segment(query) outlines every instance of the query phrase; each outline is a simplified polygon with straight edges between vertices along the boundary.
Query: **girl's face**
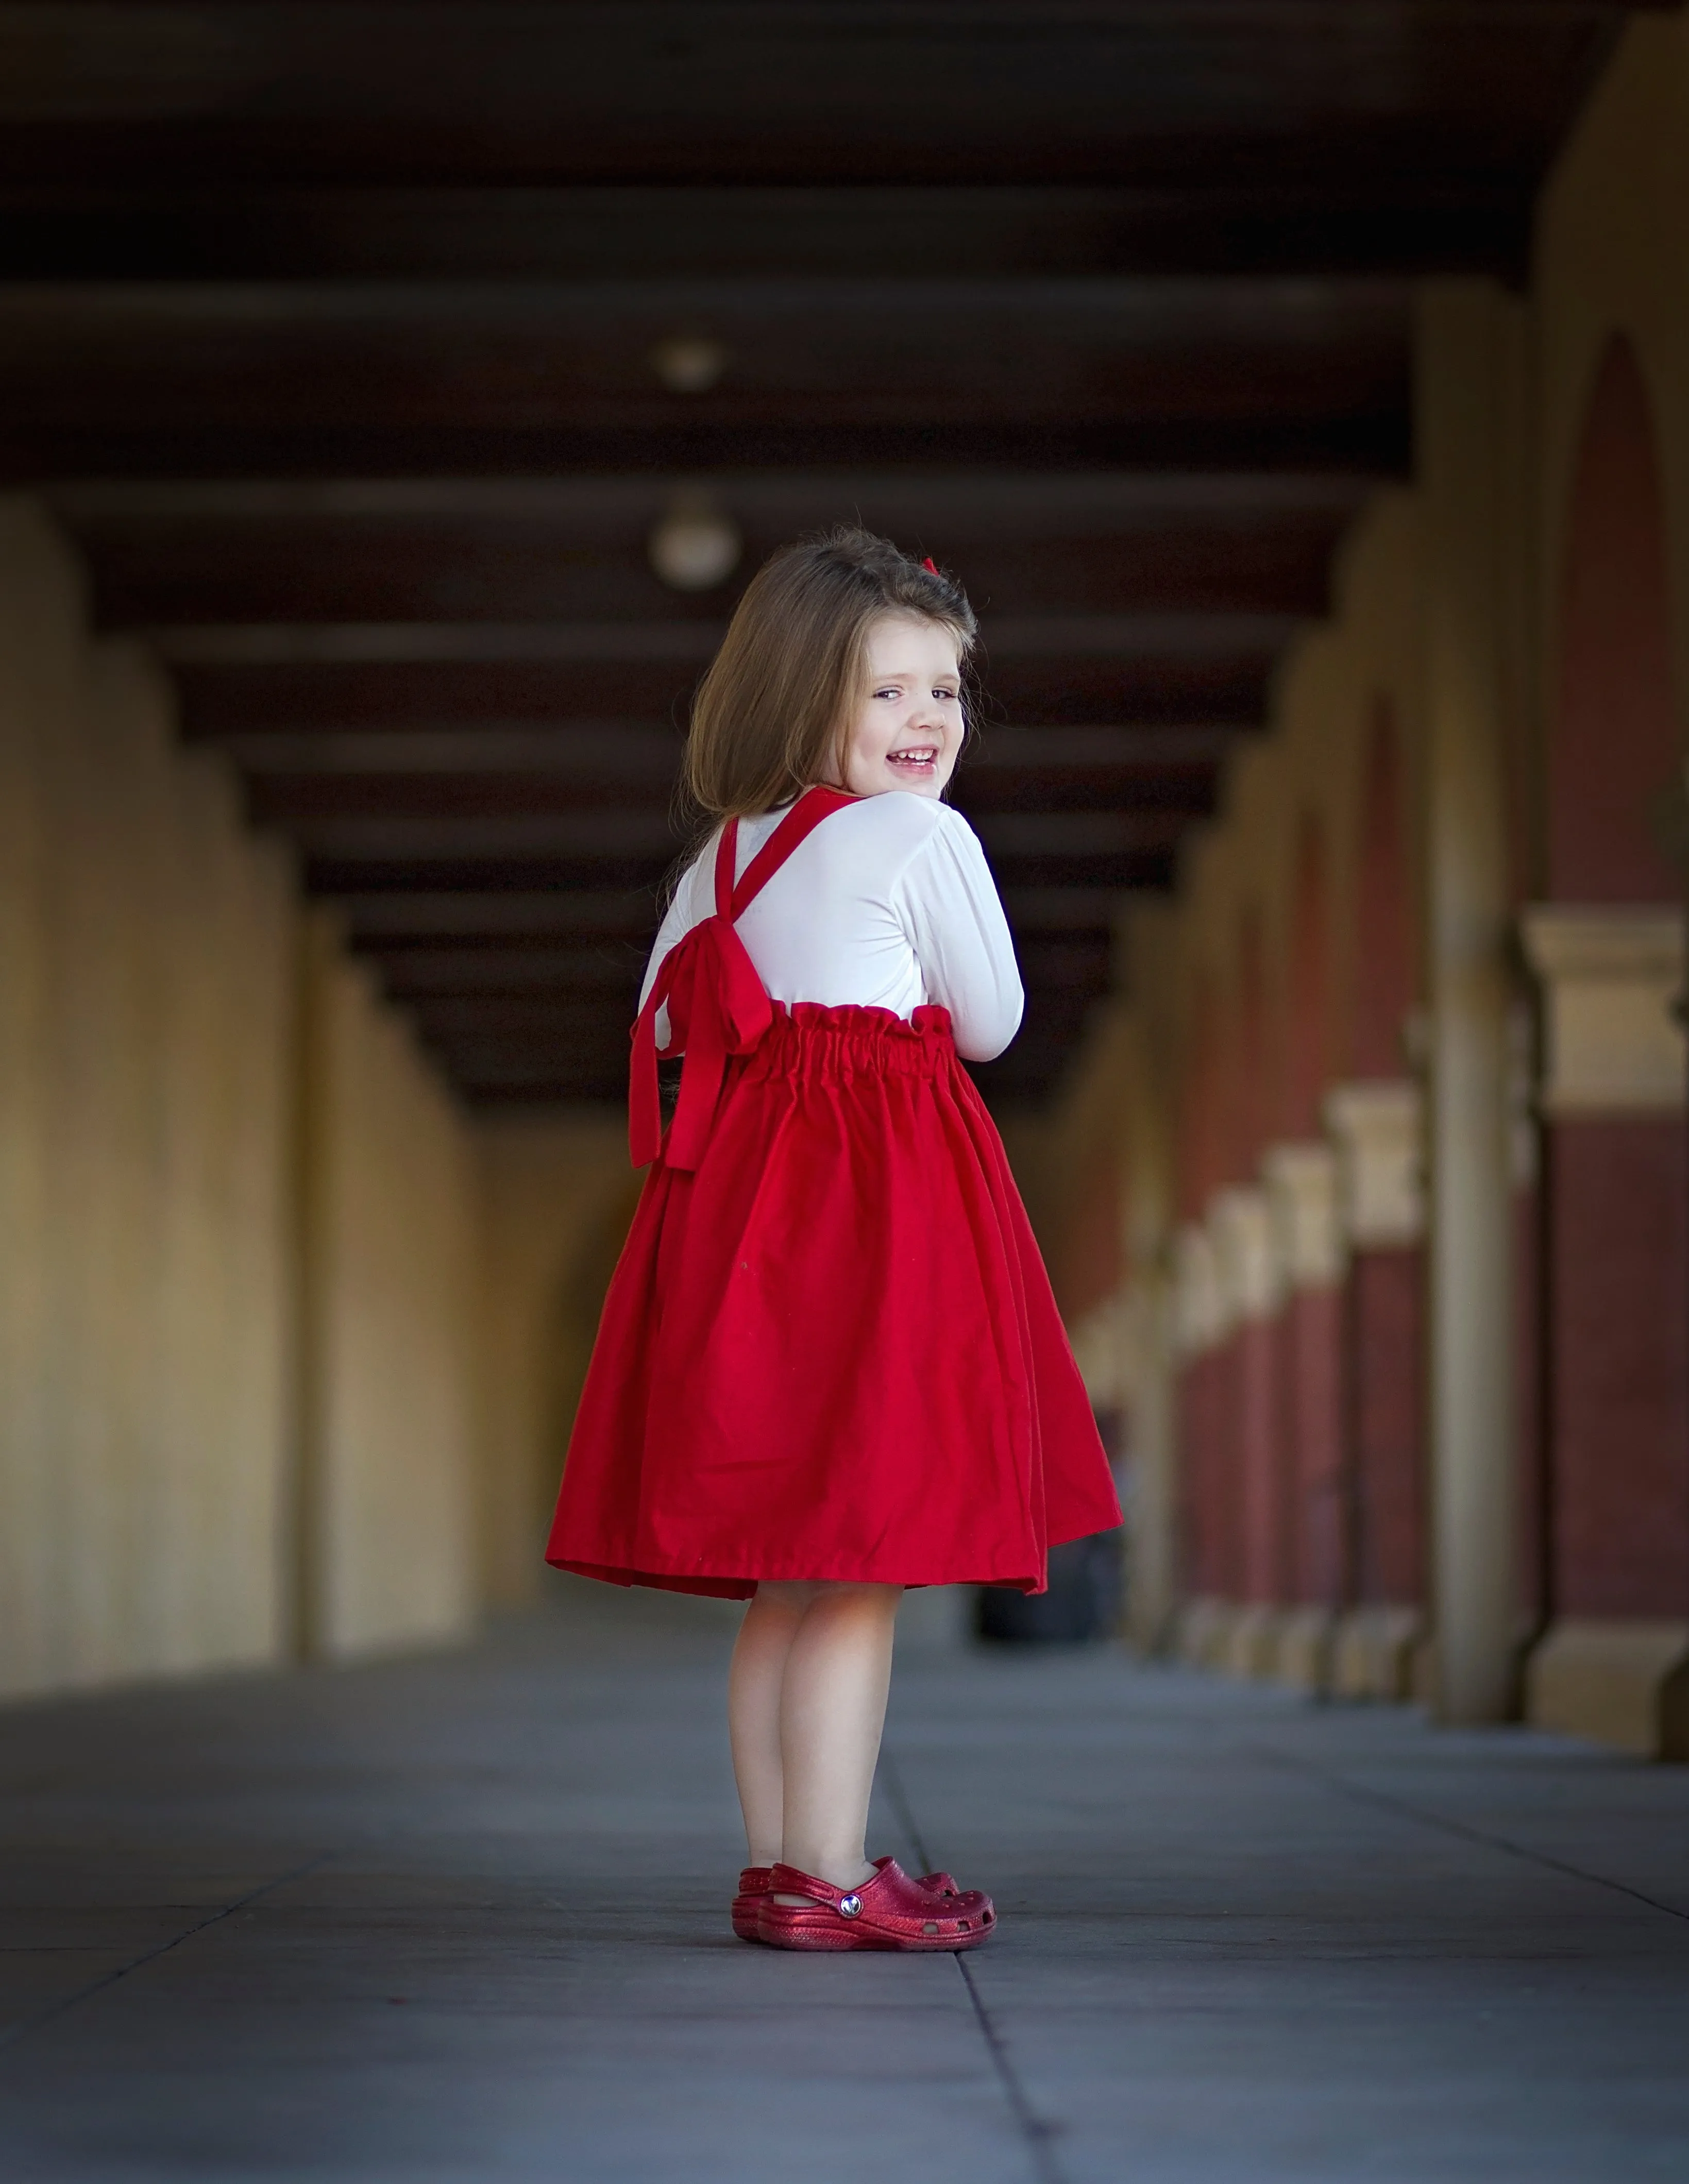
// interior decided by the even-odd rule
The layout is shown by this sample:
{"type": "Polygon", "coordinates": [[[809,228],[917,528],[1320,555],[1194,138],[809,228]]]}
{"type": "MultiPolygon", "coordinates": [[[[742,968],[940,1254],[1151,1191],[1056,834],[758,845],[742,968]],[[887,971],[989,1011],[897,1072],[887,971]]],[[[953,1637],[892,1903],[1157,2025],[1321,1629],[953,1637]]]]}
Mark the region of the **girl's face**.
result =
{"type": "Polygon", "coordinates": [[[869,796],[899,789],[938,797],[950,779],[963,738],[961,677],[955,639],[942,626],[922,619],[891,614],[871,625],[865,644],[865,682],[845,738],[843,786],[855,795],[869,796]]]}

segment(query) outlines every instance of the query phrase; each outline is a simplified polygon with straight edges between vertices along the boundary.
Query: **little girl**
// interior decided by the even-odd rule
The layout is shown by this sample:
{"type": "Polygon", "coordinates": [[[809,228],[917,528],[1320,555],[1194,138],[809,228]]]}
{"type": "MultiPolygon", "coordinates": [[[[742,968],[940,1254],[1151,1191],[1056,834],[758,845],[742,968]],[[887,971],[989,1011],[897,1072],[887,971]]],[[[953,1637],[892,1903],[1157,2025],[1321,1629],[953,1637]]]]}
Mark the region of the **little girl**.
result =
{"type": "Polygon", "coordinates": [[[1120,1515],[1095,1427],[998,1134],[958,1058],[992,1059],[1018,1028],[1023,994],[1002,909],[975,834],[942,799],[965,734],[962,671],[977,624],[960,586],[868,533],[848,529],[778,552],[750,583],[696,699],[684,769],[688,795],[719,827],[680,882],[651,955],[634,1035],[630,1108],[633,1160],[651,1168],[607,1300],[567,1458],[548,1559],[601,1580],[749,1601],[729,1680],[730,1741],[750,1848],[731,1917],[739,1936],[794,1950],[964,1949],[987,1937],[995,1919],[989,1897],[865,1855],[865,1830],[888,1694],[895,1618],[904,1587],[973,1582],[1043,1591],[1048,1545],[1114,1526],[1120,1515]],[[655,1062],[685,1056],[672,1122],[662,1131],[655,1062]]]}

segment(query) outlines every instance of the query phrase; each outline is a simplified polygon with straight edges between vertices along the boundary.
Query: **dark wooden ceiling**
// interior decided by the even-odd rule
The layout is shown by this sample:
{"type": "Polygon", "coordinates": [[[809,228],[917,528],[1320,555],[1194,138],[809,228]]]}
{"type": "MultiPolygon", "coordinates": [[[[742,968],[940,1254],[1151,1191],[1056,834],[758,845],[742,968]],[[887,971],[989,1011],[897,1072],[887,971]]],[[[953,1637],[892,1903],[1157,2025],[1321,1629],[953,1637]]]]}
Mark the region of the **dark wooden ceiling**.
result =
{"type": "Polygon", "coordinates": [[[101,625],[147,632],[179,679],[187,733],[231,751],[260,823],[282,829],[465,1093],[485,1102],[620,1097],[632,997],[676,840],[669,811],[688,694],[750,569],[796,532],[857,517],[956,571],[982,610],[989,705],[957,789],[1005,887],[1028,983],[1028,1028],[984,1081],[1007,1100],[1047,1094],[1110,977],[1110,927],[1129,891],[1168,885],[1180,833],[1208,811],[1228,742],[1263,722],[1272,668],[1296,622],[1324,611],[1333,545],[1372,488],[1408,465],[1411,282],[1438,270],[1522,276],[1539,180],[1629,9],[1585,0],[784,0],[333,5],[0,5],[0,473],[45,491],[88,557],[101,625]],[[744,537],[733,577],[702,593],[668,589],[651,571],[647,538],[679,491],[705,491],[744,537]],[[713,343],[719,374],[691,391],[665,383],[665,343],[713,343]]]}

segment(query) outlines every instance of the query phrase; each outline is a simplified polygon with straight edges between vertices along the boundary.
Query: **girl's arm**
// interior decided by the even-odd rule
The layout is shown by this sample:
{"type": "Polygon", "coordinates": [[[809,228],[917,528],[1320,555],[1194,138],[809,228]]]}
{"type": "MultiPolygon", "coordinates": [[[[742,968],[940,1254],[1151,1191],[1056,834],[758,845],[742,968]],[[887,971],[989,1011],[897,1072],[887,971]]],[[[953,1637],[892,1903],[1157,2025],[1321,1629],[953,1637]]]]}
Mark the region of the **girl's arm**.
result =
{"type": "MultiPolygon", "coordinates": [[[[689,866],[678,882],[649,955],[640,989],[639,1008],[642,1011],[666,955],[706,912],[698,908],[697,883],[700,870],[708,871],[713,889],[713,837],[707,850],[689,866]]],[[[666,1006],[659,1011],[656,1028],[659,1045],[666,1044],[669,1035],[666,1006]]]]}
{"type": "Polygon", "coordinates": [[[919,962],[929,1000],[949,1010],[958,1050],[966,1060],[984,1061],[1001,1054],[1018,1029],[1023,1009],[1023,992],[1007,924],[995,885],[977,838],[964,819],[949,806],[939,806],[942,817],[924,848],[911,860],[897,887],[897,905],[919,962]]]}

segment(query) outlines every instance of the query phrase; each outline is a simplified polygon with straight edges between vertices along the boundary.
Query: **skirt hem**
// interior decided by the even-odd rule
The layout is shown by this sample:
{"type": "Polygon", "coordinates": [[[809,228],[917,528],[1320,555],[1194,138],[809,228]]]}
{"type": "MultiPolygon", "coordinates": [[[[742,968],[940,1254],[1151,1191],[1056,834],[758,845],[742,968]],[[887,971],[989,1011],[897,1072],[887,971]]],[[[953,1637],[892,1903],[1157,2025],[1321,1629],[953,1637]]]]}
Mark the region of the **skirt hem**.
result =
{"type": "MultiPolygon", "coordinates": [[[[696,1594],[704,1596],[749,1600],[760,1582],[807,1582],[900,1585],[908,1590],[965,1584],[1015,1590],[1029,1596],[1041,1594],[1047,1589],[1044,1574],[1021,1571],[1010,1574],[970,1569],[904,1575],[877,1568],[864,1570],[760,1568],[755,1572],[649,1568],[638,1564],[586,1560],[575,1556],[549,1555],[550,1567],[627,1589],[640,1587],[696,1594]]],[[[1063,1544],[1065,1535],[1051,1538],[1051,1546],[1063,1544]]]]}

